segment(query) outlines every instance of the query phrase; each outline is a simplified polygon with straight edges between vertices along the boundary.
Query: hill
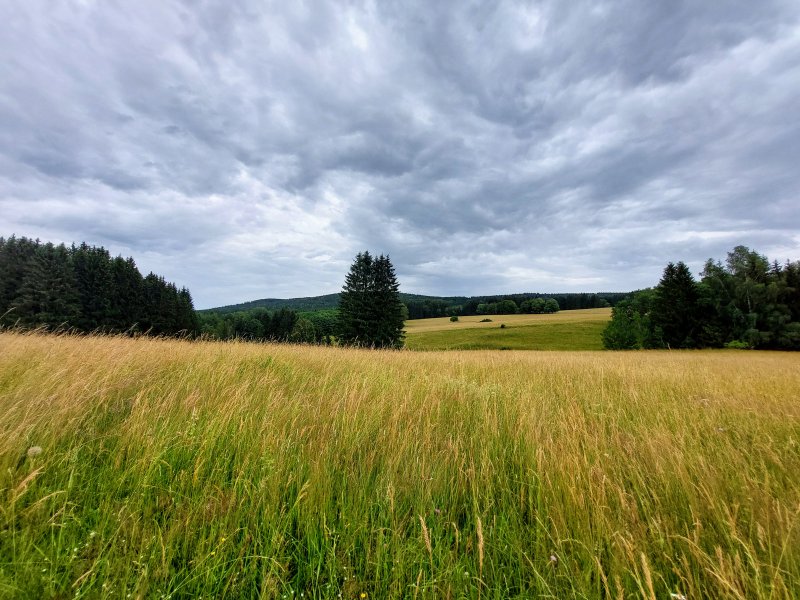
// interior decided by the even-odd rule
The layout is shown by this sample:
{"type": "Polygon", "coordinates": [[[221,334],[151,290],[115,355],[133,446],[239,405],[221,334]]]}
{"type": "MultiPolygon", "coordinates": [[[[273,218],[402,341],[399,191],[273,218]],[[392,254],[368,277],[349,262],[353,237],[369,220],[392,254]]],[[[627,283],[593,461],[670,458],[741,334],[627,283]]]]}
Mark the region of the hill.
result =
{"type": "MultiPolygon", "coordinates": [[[[473,308],[484,302],[495,302],[506,299],[511,299],[518,303],[528,298],[555,298],[563,309],[595,308],[599,306],[612,306],[618,301],[627,296],[628,292],[602,292],[600,293],[559,293],[551,294],[529,293],[477,296],[457,296],[445,297],[406,293],[401,293],[401,299],[409,308],[412,318],[423,318],[431,316],[442,316],[447,314],[447,310],[456,307],[466,308],[468,313],[473,308]],[[440,314],[426,314],[431,312],[440,314]]],[[[204,309],[197,312],[204,313],[214,312],[222,314],[264,308],[269,310],[290,309],[301,312],[338,308],[339,293],[318,296],[282,299],[274,298],[267,298],[236,304],[204,309]]]]}

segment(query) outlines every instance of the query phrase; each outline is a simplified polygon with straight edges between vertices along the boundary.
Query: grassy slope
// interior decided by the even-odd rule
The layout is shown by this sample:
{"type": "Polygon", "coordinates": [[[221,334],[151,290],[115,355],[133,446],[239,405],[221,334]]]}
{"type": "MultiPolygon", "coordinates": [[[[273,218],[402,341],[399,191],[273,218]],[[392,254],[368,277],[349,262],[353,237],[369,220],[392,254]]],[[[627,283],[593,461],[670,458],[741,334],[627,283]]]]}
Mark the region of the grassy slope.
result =
{"type": "Polygon", "coordinates": [[[0,596],[12,598],[73,597],[225,597],[236,598],[325,597],[532,598],[668,597],[675,592],[691,598],[790,598],[800,587],[800,404],[800,356],[788,353],[706,352],[595,353],[519,352],[381,352],[327,348],[99,338],[65,338],[1,334],[0,353],[0,596]],[[27,447],[42,446],[42,455],[25,458],[27,447]]]}
{"type": "Polygon", "coordinates": [[[463,317],[457,322],[450,322],[449,318],[412,320],[406,323],[407,345],[410,349],[421,350],[485,349],[568,350],[602,350],[601,334],[610,318],[610,308],[564,311],[550,315],[498,315],[463,317]],[[483,318],[492,318],[492,323],[480,323],[483,318]],[[501,329],[500,324],[505,324],[507,328],[501,329]]]}

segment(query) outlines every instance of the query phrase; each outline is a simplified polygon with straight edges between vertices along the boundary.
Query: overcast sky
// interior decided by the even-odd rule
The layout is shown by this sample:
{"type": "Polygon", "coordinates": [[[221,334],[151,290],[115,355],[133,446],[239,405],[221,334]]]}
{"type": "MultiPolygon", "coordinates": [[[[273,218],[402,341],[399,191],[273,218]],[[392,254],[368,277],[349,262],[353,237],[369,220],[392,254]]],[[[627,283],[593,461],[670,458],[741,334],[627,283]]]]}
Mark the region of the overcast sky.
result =
{"type": "Polygon", "coordinates": [[[624,291],[656,284],[667,261],[685,260],[696,273],[706,257],[722,258],[734,245],[745,244],[777,260],[800,259],[800,9],[797,0],[470,2],[308,2],[132,0],[4,0],[0,12],[0,236],[24,235],[57,242],[86,241],[135,258],[142,272],[154,271],[191,290],[198,308],[271,297],[307,296],[338,291],[355,253],[362,249],[391,254],[403,291],[443,295],[539,291],[624,291]]]}

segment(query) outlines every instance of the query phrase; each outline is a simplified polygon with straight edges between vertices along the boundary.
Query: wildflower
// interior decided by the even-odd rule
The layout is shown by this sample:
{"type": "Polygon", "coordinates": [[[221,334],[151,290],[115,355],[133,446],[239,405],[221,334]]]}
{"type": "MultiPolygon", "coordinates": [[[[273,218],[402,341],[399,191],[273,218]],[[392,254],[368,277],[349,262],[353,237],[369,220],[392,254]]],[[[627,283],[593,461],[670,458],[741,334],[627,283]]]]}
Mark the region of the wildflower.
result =
{"type": "Polygon", "coordinates": [[[38,446],[31,446],[27,451],[27,455],[30,459],[31,458],[41,455],[43,451],[42,447],[38,446]]]}
{"type": "Polygon", "coordinates": [[[556,565],[557,565],[558,561],[558,557],[556,555],[552,554],[551,554],[549,559],[551,564],[556,565]]]}
{"type": "Polygon", "coordinates": [[[363,599],[367,598],[367,594],[364,592],[363,592],[360,594],[360,598],[363,599]]]}

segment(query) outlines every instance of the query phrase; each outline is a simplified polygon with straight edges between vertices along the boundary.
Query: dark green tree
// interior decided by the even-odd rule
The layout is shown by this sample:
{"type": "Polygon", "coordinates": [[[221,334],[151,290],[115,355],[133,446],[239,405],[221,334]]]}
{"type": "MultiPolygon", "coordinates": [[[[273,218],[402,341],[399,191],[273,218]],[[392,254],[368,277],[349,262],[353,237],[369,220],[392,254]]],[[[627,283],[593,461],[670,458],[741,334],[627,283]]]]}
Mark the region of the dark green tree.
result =
{"type": "Polygon", "coordinates": [[[372,330],[373,334],[370,345],[382,348],[399,348],[403,346],[404,340],[404,322],[406,313],[406,308],[400,299],[399,287],[394,268],[388,256],[381,255],[373,261],[373,276],[374,296],[371,308],[373,324],[372,330]]]}
{"type": "Polygon", "coordinates": [[[497,303],[496,314],[516,314],[518,311],[518,307],[514,300],[508,299],[503,299],[497,303]]]}
{"type": "Polygon", "coordinates": [[[670,262],[665,269],[661,280],[656,288],[651,313],[651,320],[656,336],[664,347],[673,348],[692,348],[697,346],[696,339],[699,327],[699,293],[697,285],[688,267],[682,261],[675,264],[670,262]]]}
{"type": "Polygon", "coordinates": [[[346,278],[340,297],[339,306],[338,339],[341,344],[385,348],[402,348],[404,337],[404,306],[400,299],[399,287],[393,266],[388,256],[374,257],[367,251],[357,255],[346,278]]]}
{"type": "Polygon", "coordinates": [[[0,325],[11,325],[23,318],[18,309],[19,304],[18,300],[19,292],[25,278],[28,267],[33,262],[37,249],[40,245],[38,241],[34,241],[24,237],[18,238],[12,236],[7,239],[0,238],[0,325]]]}
{"type": "Polygon", "coordinates": [[[299,317],[294,326],[290,335],[289,340],[293,343],[303,343],[308,344],[315,343],[317,337],[315,327],[311,320],[303,317],[299,317]]]}
{"type": "Polygon", "coordinates": [[[339,320],[337,334],[338,341],[345,345],[369,345],[371,314],[369,295],[372,289],[372,267],[373,259],[369,252],[367,251],[358,253],[346,277],[344,286],[339,298],[339,320]]]}
{"type": "Polygon", "coordinates": [[[177,296],[176,329],[176,333],[193,337],[199,332],[199,320],[195,311],[192,298],[188,289],[184,287],[178,291],[177,296]]]}
{"type": "Polygon", "coordinates": [[[113,285],[110,256],[105,248],[91,246],[83,243],[78,247],[73,246],[71,251],[76,282],[77,291],[81,306],[81,313],[77,324],[79,329],[86,332],[96,330],[112,330],[114,325],[110,310],[113,285]]]}
{"type": "Polygon", "coordinates": [[[125,259],[119,255],[111,261],[112,290],[109,301],[109,313],[108,320],[112,330],[123,331],[135,329],[140,326],[140,322],[143,315],[144,303],[144,280],[132,258],[125,259]]]}
{"type": "Polygon", "coordinates": [[[16,298],[13,302],[14,312],[19,315],[19,323],[24,326],[33,327],[45,326],[50,329],[74,326],[80,311],[75,279],[68,251],[63,244],[58,246],[49,243],[36,247],[33,257],[28,261],[23,279],[16,298]]]}
{"type": "Polygon", "coordinates": [[[549,298],[545,300],[544,305],[543,312],[545,313],[552,314],[560,311],[560,307],[557,300],[553,298],[549,298]]]}
{"type": "Polygon", "coordinates": [[[653,290],[648,289],[634,293],[630,297],[618,302],[612,309],[612,318],[602,335],[603,344],[606,349],[620,350],[650,348],[657,346],[657,342],[653,338],[653,328],[650,318],[650,314],[654,298],[653,290]]]}

